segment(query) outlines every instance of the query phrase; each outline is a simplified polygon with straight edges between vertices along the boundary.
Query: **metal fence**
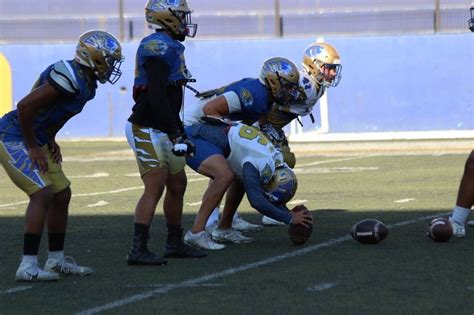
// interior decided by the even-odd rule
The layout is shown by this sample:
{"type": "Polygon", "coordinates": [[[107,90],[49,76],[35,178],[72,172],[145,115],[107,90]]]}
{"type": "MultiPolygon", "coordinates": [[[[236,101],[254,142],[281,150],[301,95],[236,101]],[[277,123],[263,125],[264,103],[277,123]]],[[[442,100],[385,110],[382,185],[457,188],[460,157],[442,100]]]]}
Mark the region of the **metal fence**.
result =
{"type": "MultiPolygon", "coordinates": [[[[193,20],[199,24],[198,39],[235,38],[255,38],[319,36],[366,36],[444,33],[463,33],[468,32],[466,24],[469,17],[470,0],[284,0],[187,0],[194,11],[193,20]]],[[[123,41],[131,41],[139,39],[149,32],[144,21],[144,5],[147,0],[85,0],[77,1],[55,0],[24,0],[20,2],[16,0],[0,0],[0,43],[23,43],[74,42],[81,33],[90,29],[105,29],[116,35],[123,41]]]]}

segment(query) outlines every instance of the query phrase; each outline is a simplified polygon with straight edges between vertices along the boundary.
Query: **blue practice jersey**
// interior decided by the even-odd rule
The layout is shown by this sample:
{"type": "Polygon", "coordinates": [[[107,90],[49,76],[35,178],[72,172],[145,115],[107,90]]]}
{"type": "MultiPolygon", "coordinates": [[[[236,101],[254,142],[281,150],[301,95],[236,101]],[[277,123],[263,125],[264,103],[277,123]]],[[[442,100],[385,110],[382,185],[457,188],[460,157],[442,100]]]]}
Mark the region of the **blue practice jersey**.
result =
{"type": "Polygon", "coordinates": [[[241,111],[231,112],[228,118],[235,121],[244,121],[248,123],[256,121],[271,109],[271,105],[268,95],[267,88],[258,79],[248,78],[241,79],[243,80],[232,83],[217,90],[219,96],[227,92],[232,92],[236,93],[240,101],[241,111]]]}
{"type": "Polygon", "coordinates": [[[141,41],[136,55],[135,76],[134,86],[146,86],[148,82],[144,66],[149,58],[159,58],[168,64],[169,68],[169,73],[168,82],[170,83],[191,78],[191,74],[188,70],[185,64],[184,52],[185,48],[181,43],[175,40],[165,32],[156,32],[146,37],[141,41]]]}
{"type": "MultiPolygon", "coordinates": [[[[34,121],[34,128],[37,144],[42,146],[53,140],[56,134],[70,118],[81,112],[86,103],[95,97],[97,85],[96,80],[92,81],[87,77],[78,63],[72,60],[60,61],[47,67],[40,75],[33,87],[33,90],[42,85],[47,81],[65,96],[65,97],[48,107],[42,108],[37,114],[34,121]]],[[[17,108],[3,116],[0,120],[0,133],[10,134],[10,139],[16,139],[21,140],[23,137],[18,117],[17,108]]]]}

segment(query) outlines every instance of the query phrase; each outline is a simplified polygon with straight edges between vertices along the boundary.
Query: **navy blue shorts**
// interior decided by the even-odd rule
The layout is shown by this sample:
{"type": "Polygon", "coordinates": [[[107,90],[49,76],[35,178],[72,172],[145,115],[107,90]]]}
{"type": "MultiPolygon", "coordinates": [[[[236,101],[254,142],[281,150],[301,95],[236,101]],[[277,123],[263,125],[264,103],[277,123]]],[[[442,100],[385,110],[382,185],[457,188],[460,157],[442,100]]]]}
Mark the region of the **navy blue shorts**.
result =
{"type": "Polygon", "coordinates": [[[227,157],[229,154],[229,149],[226,126],[217,126],[205,124],[197,124],[185,128],[185,131],[189,139],[195,144],[196,148],[195,155],[191,158],[186,158],[187,165],[197,172],[202,163],[211,156],[218,154],[227,157]]]}

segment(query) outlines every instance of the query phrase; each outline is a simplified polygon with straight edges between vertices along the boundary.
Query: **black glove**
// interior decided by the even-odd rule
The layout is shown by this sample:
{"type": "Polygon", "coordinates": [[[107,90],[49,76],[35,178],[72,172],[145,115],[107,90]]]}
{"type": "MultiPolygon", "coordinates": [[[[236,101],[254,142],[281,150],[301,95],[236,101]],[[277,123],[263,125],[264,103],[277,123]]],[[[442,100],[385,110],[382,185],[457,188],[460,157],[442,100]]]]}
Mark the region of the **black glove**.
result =
{"type": "Polygon", "coordinates": [[[184,156],[193,157],[195,152],[196,147],[192,141],[186,138],[182,137],[179,137],[172,140],[173,144],[172,153],[177,156],[184,156]]]}

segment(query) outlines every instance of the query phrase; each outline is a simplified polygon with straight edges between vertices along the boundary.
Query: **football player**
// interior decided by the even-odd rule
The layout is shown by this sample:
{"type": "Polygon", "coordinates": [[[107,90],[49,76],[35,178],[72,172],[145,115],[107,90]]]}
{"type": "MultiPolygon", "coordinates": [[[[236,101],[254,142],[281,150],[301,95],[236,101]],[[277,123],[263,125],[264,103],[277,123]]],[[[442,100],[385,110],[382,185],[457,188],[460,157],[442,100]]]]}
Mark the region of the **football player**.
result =
{"type": "MultiPolygon", "coordinates": [[[[300,70],[300,87],[302,90],[298,101],[290,104],[275,104],[270,112],[263,118],[259,122],[259,128],[267,134],[272,141],[281,151],[284,157],[284,161],[292,168],[296,165],[296,161],[294,153],[290,149],[283,128],[292,121],[300,116],[306,116],[311,114],[314,107],[329,87],[335,87],[340,83],[342,66],[340,56],[336,49],[331,44],[315,42],[309,45],[305,50],[303,54],[302,68],[300,70]]],[[[261,221],[265,225],[277,225],[280,224],[264,216],[261,221]]]]}
{"type": "MultiPolygon", "coordinates": [[[[297,68],[290,60],[279,57],[274,57],[265,61],[260,72],[259,78],[246,78],[223,87],[198,94],[201,99],[199,103],[193,106],[189,106],[185,107],[184,118],[184,122],[186,126],[202,122],[202,118],[206,116],[225,117],[235,121],[239,120],[250,124],[256,121],[268,113],[271,108],[273,103],[288,104],[297,100],[299,95],[298,88],[299,76],[297,68]]],[[[256,231],[261,230],[261,226],[249,223],[236,213],[233,222],[233,227],[238,230],[243,231],[256,231]]],[[[217,207],[212,213],[206,225],[209,227],[218,222],[219,208],[217,207]]],[[[201,208],[207,207],[204,203],[201,208]]]]}
{"type": "Polygon", "coordinates": [[[72,257],[64,257],[64,247],[68,216],[68,208],[71,197],[70,182],[62,171],[61,165],[62,157],[59,145],[55,141],[56,134],[70,118],[82,111],[86,103],[94,98],[97,87],[97,82],[114,84],[121,76],[120,66],[123,60],[121,45],[114,36],[102,30],[93,30],[85,33],[79,37],[74,60],[61,60],[47,67],[40,75],[31,92],[18,102],[17,109],[8,113],[0,119],[0,162],[15,185],[30,197],[26,212],[22,260],[14,278],[19,281],[41,281],[58,280],[59,274],[80,275],[87,275],[93,272],[91,268],[77,265],[72,257]],[[43,269],[39,268],[37,259],[43,228],[47,224],[49,245],[48,258],[43,269]]]}
{"type": "Polygon", "coordinates": [[[285,205],[293,196],[296,191],[297,184],[295,175],[282,161],[282,155],[263,134],[254,127],[239,123],[225,122],[221,124],[218,122],[214,125],[208,123],[196,124],[186,128],[188,135],[197,146],[196,155],[187,158],[187,162],[190,167],[199,173],[213,179],[203,196],[203,203],[208,207],[201,207],[196,217],[192,230],[187,232],[185,236],[185,242],[194,246],[214,250],[226,247],[213,241],[239,243],[252,243],[253,239],[245,236],[238,231],[232,228],[232,219],[245,193],[252,207],[264,214],[276,220],[289,224],[301,224],[306,225],[312,221],[310,214],[303,212],[290,212],[285,205]],[[212,210],[222,198],[228,189],[224,210],[217,227],[211,231],[212,239],[204,226],[212,210]]]}
{"type": "MultiPolygon", "coordinates": [[[[474,204],[474,151],[472,151],[466,161],[463,175],[460,184],[457,197],[456,204],[449,219],[453,227],[453,235],[457,237],[465,237],[465,227],[467,219],[474,204]]],[[[471,6],[470,11],[471,17],[468,21],[469,29],[474,33],[474,6],[471,6]]],[[[468,224],[474,226],[474,221],[469,221],[468,224]]]]}
{"type": "Polygon", "coordinates": [[[183,100],[183,86],[192,79],[185,63],[184,52],[185,47],[181,43],[188,37],[194,37],[198,26],[191,23],[191,12],[186,0],[169,1],[165,0],[148,0],[145,9],[146,22],[155,32],[141,40],[137,52],[133,96],[135,104],[126,126],[126,137],[135,154],[144,187],[144,191],[135,208],[134,234],[132,244],[127,256],[127,264],[132,265],[164,265],[168,261],[164,258],[180,257],[206,257],[205,253],[183,243],[181,221],[182,223],[183,198],[187,183],[185,171],[185,155],[193,154],[194,146],[186,137],[179,115],[183,100]],[[156,208],[166,186],[166,192],[163,206],[167,229],[167,239],[163,257],[152,252],[148,248],[149,231],[156,208]]]}

